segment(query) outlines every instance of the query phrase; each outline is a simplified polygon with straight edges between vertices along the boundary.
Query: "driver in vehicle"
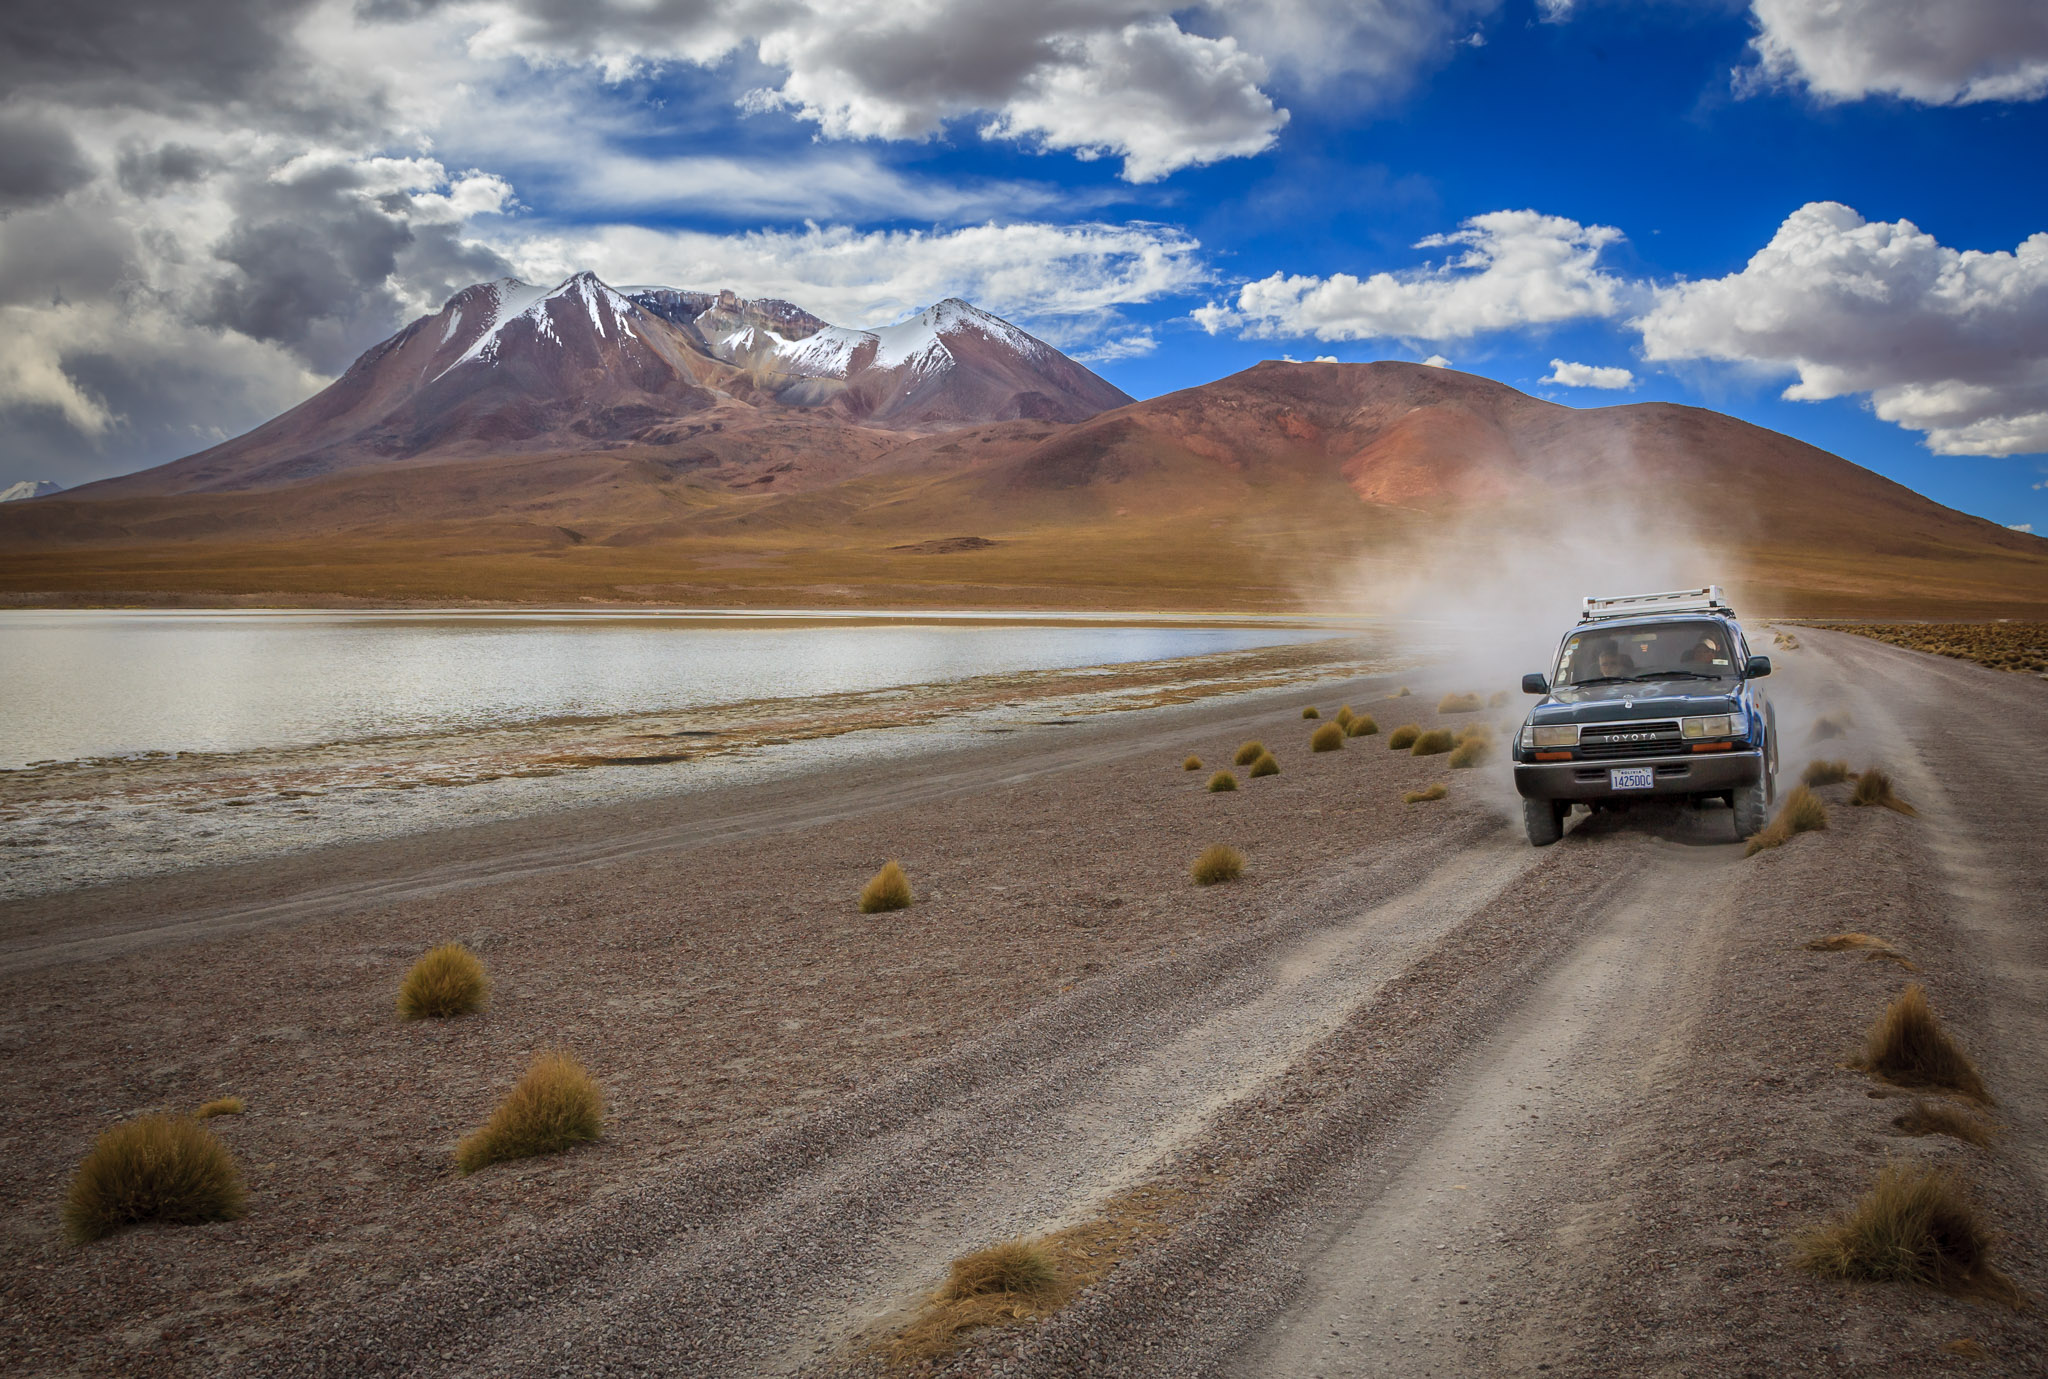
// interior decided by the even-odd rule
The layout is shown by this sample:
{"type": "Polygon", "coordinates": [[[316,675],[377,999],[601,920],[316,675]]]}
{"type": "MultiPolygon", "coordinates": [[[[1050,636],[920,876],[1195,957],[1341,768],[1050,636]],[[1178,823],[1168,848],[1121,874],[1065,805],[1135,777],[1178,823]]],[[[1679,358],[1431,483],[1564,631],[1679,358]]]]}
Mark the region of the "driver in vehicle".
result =
{"type": "Polygon", "coordinates": [[[1712,635],[1704,635],[1681,658],[1680,665],[1687,669],[1707,669],[1719,664],[1726,664],[1726,659],[1712,635]]]}
{"type": "Polygon", "coordinates": [[[1635,670],[1635,661],[1622,651],[1616,642],[1610,640],[1599,643],[1596,653],[1599,676],[1603,678],[1617,678],[1629,675],[1635,670]]]}

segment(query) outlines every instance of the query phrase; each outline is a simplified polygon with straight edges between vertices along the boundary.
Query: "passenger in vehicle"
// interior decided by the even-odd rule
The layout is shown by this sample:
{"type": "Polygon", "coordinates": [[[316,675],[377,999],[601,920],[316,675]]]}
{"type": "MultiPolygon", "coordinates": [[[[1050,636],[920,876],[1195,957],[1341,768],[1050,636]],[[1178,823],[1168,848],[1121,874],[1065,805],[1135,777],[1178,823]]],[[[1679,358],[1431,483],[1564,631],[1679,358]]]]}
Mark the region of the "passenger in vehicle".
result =
{"type": "Polygon", "coordinates": [[[1681,658],[1680,665],[1686,669],[1705,670],[1717,664],[1726,664],[1726,659],[1712,634],[1704,634],[1681,658]]]}
{"type": "Polygon", "coordinates": [[[1621,677],[1630,674],[1635,670],[1635,662],[1611,639],[1598,644],[1596,651],[1596,660],[1599,676],[1603,678],[1621,677]]]}

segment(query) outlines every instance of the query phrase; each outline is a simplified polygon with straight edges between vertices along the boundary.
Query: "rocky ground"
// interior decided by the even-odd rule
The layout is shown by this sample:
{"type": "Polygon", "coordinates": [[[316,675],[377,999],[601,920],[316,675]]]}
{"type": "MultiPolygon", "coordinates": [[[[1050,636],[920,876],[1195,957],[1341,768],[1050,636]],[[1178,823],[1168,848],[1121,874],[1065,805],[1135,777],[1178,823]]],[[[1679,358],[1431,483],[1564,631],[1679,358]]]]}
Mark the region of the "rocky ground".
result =
{"type": "Polygon", "coordinates": [[[1819,754],[1890,768],[1920,817],[1852,807],[1829,786],[1830,828],[1745,860],[1721,810],[1590,817],[1542,853],[1519,840],[1499,762],[1462,772],[1358,738],[1340,753],[1309,754],[1303,699],[1434,725],[1435,682],[1397,700],[1392,679],[1158,707],[714,792],[394,839],[11,903],[0,922],[7,1000],[0,1365],[24,1373],[872,1373],[874,1352],[964,1250],[1148,1207],[1148,1232],[1108,1276],[1048,1319],[979,1337],[935,1368],[953,1374],[2040,1373],[2048,1360],[2040,1314],[1907,1288],[1823,1283],[1788,1268],[1790,1236],[1852,1201],[1891,1155],[1959,1164],[2001,1233],[2007,1271],[2038,1297],[2048,1152],[2048,950],[2036,895],[2048,867],[2048,797],[2019,743],[2048,731],[2042,683],[1820,631],[1778,658],[1788,771],[1819,754]],[[97,1129],[135,1111],[234,1093],[250,1112],[216,1123],[249,1172],[250,1215],[218,1226],[136,1229],[82,1250],[57,1238],[63,1183],[97,1129]],[[1991,1150],[1906,1136],[1891,1124],[1906,1102],[1843,1064],[1886,1000],[1917,979],[1985,1069],[2004,1134],[1991,1150]],[[606,1139],[574,1153],[457,1176],[448,1155],[539,1045],[574,1047],[612,1098],[606,1139]],[[443,1026],[400,1025],[389,1001],[408,960],[449,936],[477,946],[500,984],[490,1012],[443,1026]],[[1280,754],[1282,774],[1211,795],[1181,756],[1216,764],[1251,735],[1280,754]],[[920,894],[910,911],[860,917],[851,897],[888,856],[901,857],[920,894]],[[1847,928],[1882,934],[1918,969],[1802,945],[1847,928]],[[1246,852],[1244,880],[1198,889],[1184,868],[1211,841],[1246,852]],[[1847,739],[1804,742],[1819,710],[1854,718],[1847,739]],[[1450,800],[1404,807],[1400,793],[1440,779],[1450,800]]]}

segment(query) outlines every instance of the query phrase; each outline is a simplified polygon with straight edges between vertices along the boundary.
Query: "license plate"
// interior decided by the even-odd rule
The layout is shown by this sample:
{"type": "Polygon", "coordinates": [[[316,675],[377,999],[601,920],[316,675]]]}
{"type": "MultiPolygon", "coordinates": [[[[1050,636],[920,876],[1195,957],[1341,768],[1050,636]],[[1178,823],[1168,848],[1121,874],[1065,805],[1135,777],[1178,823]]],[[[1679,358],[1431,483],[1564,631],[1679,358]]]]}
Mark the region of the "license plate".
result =
{"type": "Polygon", "coordinates": [[[1654,788],[1654,767],[1637,767],[1635,768],[1610,768],[1610,790],[1645,790],[1654,788]]]}

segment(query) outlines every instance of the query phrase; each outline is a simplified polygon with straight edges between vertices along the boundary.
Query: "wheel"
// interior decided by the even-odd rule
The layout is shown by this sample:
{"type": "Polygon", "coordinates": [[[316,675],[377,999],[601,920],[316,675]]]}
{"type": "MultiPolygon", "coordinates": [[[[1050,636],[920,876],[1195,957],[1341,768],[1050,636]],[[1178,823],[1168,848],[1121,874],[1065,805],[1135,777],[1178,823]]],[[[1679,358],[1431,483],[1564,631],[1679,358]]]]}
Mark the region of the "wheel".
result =
{"type": "Polygon", "coordinates": [[[1731,793],[1734,826],[1738,840],[1746,840],[1761,830],[1767,824],[1770,802],[1770,772],[1765,768],[1756,782],[1738,789],[1731,793]]]}
{"type": "Polygon", "coordinates": [[[1524,798],[1523,803],[1525,826],[1530,843],[1535,847],[1545,847],[1559,841],[1570,805],[1564,801],[1524,798]]]}

